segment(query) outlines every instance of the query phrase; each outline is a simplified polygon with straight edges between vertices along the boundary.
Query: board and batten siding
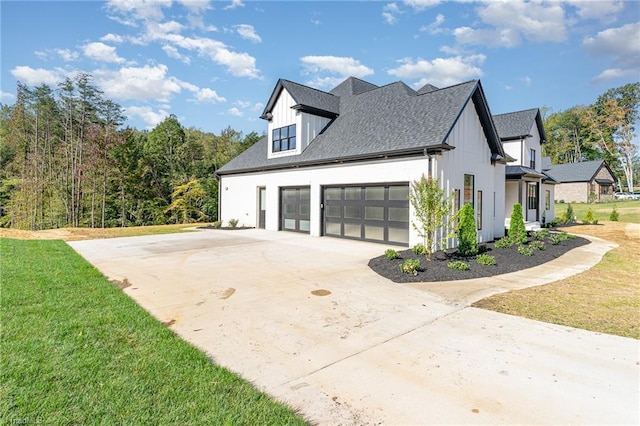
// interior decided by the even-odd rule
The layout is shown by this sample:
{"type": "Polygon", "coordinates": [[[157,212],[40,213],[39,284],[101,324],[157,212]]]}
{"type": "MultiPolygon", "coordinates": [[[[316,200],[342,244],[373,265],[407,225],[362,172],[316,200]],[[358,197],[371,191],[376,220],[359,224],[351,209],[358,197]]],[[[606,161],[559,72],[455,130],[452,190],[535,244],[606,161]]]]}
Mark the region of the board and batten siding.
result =
{"type": "Polygon", "coordinates": [[[438,177],[447,193],[459,188],[463,197],[465,174],[474,175],[474,206],[477,198],[477,191],[482,191],[482,229],[478,231],[479,242],[487,242],[504,235],[504,214],[505,166],[500,164],[491,165],[491,152],[480,121],[473,103],[469,101],[445,142],[456,148],[437,157],[438,167],[438,177]]]}
{"type": "Polygon", "coordinates": [[[297,131],[300,142],[301,152],[304,151],[311,142],[326,126],[331,120],[328,118],[321,117],[306,113],[301,113],[301,124],[297,131]]]}
{"type": "Polygon", "coordinates": [[[325,127],[329,123],[330,119],[301,112],[292,108],[295,104],[294,100],[286,89],[283,89],[272,110],[273,118],[268,124],[268,158],[276,158],[286,156],[298,155],[302,153],[310,143],[325,127]],[[273,130],[282,127],[291,125],[296,124],[296,149],[288,151],[272,153],[272,141],[273,130]]]}

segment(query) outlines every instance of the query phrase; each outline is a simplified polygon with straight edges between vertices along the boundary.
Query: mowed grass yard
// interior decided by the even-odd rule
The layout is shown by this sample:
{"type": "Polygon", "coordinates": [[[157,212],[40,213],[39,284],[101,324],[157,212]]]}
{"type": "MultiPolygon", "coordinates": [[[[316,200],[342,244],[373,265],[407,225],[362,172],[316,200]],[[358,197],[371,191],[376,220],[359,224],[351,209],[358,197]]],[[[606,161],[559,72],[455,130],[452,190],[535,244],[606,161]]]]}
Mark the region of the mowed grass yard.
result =
{"type": "Polygon", "coordinates": [[[216,365],[203,353],[181,339],[142,309],[62,241],[0,239],[1,328],[0,343],[0,424],[162,424],[227,425],[306,424],[305,420],[288,407],[279,403],[236,375],[216,365]]]}
{"type": "MultiPolygon", "coordinates": [[[[588,208],[592,208],[599,221],[598,225],[577,225],[560,228],[570,233],[589,235],[617,243],[619,247],[607,253],[601,262],[588,271],[547,285],[515,291],[493,296],[475,303],[473,306],[541,321],[569,326],[593,331],[640,339],[640,201],[632,201],[602,204],[571,204],[580,222],[588,208]],[[614,205],[621,216],[618,222],[612,222],[607,219],[614,205]]],[[[556,215],[559,216],[566,208],[566,204],[556,204],[556,215]]]]}

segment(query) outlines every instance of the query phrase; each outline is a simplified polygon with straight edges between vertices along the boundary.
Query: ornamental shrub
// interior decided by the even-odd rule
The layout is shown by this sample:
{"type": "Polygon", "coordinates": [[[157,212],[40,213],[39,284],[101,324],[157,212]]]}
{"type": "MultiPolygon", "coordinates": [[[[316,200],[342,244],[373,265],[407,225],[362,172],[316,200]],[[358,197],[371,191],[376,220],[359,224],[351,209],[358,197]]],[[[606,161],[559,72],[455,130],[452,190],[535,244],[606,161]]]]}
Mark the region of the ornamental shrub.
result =
{"type": "Polygon", "coordinates": [[[385,255],[387,259],[391,260],[400,258],[400,255],[396,250],[392,249],[388,249],[385,251],[385,255]]]}
{"type": "Polygon", "coordinates": [[[612,221],[618,221],[619,219],[619,214],[617,211],[615,206],[614,205],[612,212],[610,213],[609,220],[612,221]]]}
{"type": "Polygon", "coordinates": [[[458,235],[458,253],[464,256],[472,256],[476,254],[478,250],[477,247],[477,232],[474,214],[474,210],[471,204],[465,204],[460,211],[460,218],[457,231],[458,235]]]}
{"type": "Polygon", "coordinates": [[[526,228],[525,227],[521,204],[517,203],[513,206],[510,222],[510,226],[508,234],[509,239],[515,244],[521,244],[526,242],[527,240],[526,228]]]}
{"type": "Polygon", "coordinates": [[[239,222],[239,220],[237,219],[230,219],[228,222],[229,226],[232,228],[236,228],[239,222]]]}
{"type": "Polygon", "coordinates": [[[519,245],[518,247],[518,251],[521,255],[528,256],[532,256],[534,253],[534,248],[530,246],[524,245],[519,245]]]}
{"type": "Polygon", "coordinates": [[[542,241],[532,241],[529,246],[533,249],[538,250],[545,250],[545,243],[542,241]]]}
{"type": "Polygon", "coordinates": [[[487,254],[481,254],[476,257],[476,262],[481,265],[491,266],[492,265],[496,265],[496,262],[495,257],[487,254]]]}
{"type": "Polygon", "coordinates": [[[588,224],[597,224],[598,222],[598,220],[596,219],[594,214],[590,207],[586,213],[584,218],[583,219],[583,223],[588,224]]]}
{"type": "Polygon", "coordinates": [[[426,255],[427,253],[427,248],[422,244],[418,243],[412,247],[412,252],[417,255],[426,255]]]}
{"type": "Polygon", "coordinates": [[[462,271],[471,269],[470,268],[470,266],[466,263],[462,261],[453,261],[448,263],[448,266],[450,269],[462,271]]]}
{"type": "Polygon", "coordinates": [[[401,271],[404,273],[412,275],[417,275],[420,269],[420,260],[418,259],[406,259],[400,266],[401,271]]]}
{"type": "Polygon", "coordinates": [[[511,239],[506,236],[496,241],[494,245],[495,248],[508,248],[513,246],[514,244],[511,240],[511,239]]]}

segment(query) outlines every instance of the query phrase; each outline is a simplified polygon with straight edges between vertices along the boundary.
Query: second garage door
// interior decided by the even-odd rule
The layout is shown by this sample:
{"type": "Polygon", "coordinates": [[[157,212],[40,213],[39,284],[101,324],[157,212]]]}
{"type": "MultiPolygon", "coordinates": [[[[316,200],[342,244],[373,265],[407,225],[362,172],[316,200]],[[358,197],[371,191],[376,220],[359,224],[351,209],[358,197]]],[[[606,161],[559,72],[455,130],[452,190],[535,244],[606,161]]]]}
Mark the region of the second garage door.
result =
{"type": "Polygon", "coordinates": [[[359,185],[327,186],[323,188],[323,235],[405,245],[409,244],[409,183],[394,183],[392,184],[359,185]]]}

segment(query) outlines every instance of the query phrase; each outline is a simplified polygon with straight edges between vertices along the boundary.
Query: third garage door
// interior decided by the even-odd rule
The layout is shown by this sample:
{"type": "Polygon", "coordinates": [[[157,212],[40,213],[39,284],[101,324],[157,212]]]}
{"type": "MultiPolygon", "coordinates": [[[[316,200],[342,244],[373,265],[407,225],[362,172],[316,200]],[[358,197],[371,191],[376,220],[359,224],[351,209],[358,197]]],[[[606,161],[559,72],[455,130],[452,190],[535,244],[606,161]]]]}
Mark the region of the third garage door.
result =
{"type": "Polygon", "coordinates": [[[323,231],[324,235],[405,245],[409,244],[409,183],[393,183],[391,184],[326,186],[323,190],[323,231]]]}

